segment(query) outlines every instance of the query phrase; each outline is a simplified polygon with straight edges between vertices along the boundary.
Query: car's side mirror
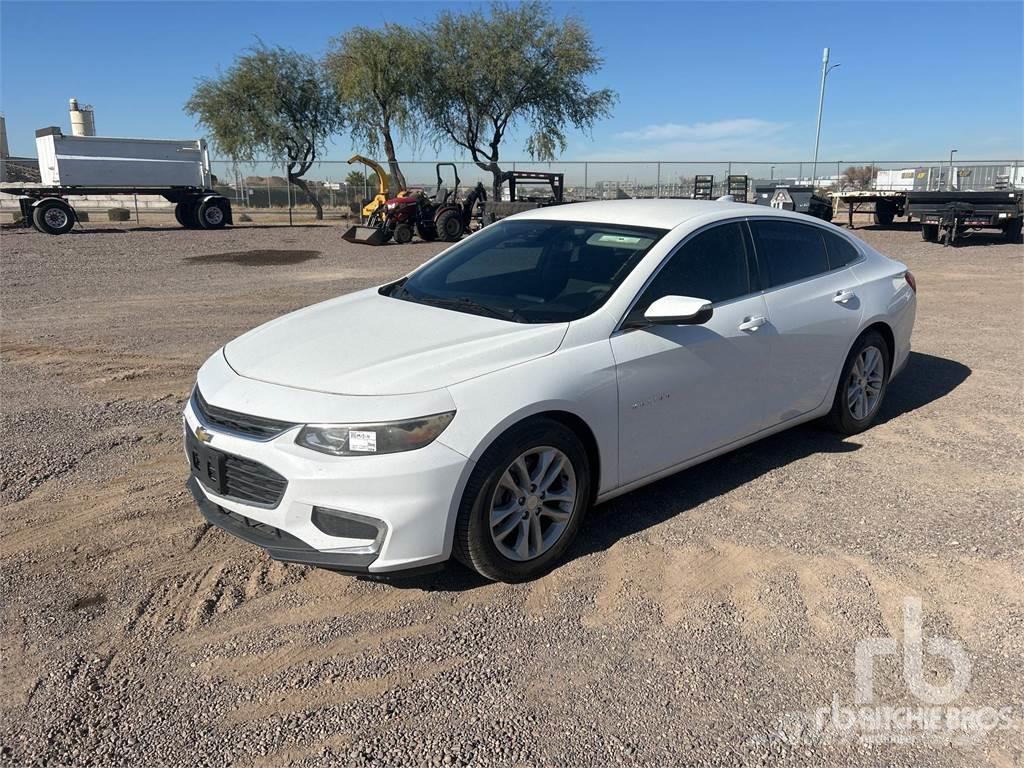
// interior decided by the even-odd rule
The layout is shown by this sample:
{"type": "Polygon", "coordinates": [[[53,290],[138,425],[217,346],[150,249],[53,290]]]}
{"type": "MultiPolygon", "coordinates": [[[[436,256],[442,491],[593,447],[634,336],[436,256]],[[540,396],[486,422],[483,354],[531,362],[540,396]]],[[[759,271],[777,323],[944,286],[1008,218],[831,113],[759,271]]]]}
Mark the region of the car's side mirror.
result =
{"type": "Polygon", "coordinates": [[[662,325],[696,325],[703,324],[710,320],[713,314],[712,303],[705,299],[685,296],[668,295],[656,300],[644,311],[644,319],[651,324],[662,325]]]}

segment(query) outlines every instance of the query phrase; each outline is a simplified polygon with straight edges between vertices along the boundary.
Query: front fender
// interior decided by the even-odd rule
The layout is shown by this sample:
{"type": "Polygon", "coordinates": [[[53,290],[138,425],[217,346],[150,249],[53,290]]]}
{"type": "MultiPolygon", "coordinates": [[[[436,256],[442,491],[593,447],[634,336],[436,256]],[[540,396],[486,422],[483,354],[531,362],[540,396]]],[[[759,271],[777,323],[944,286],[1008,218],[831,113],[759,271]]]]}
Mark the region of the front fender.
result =
{"type": "Polygon", "coordinates": [[[588,425],[597,445],[599,460],[599,494],[618,485],[618,395],[615,366],[607,339],[569,349],[561,349],[552,354],[460,383],[449,388],[458,414],[438,440],[475,462],[509,428],[525,419],[545,413],[560,412],[572,415],[588,425]]]}

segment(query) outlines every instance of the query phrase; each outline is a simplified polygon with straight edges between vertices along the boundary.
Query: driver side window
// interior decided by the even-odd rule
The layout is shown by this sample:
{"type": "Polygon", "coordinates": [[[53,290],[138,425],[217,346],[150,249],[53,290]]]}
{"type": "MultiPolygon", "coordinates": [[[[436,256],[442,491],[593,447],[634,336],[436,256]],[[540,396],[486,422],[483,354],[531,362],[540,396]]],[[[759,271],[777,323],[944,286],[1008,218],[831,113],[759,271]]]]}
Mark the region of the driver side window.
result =
{"type": "Polygon", "coordinates": [[[749,262],[749,244],[743,222],[730,222],[700,232],[685,243],[660,270],[637,303],[631,315],[639,319],[650,304],[668,294],[704,299],[714,303],[720,303],[746,295],[753,291],[749,262]]]}

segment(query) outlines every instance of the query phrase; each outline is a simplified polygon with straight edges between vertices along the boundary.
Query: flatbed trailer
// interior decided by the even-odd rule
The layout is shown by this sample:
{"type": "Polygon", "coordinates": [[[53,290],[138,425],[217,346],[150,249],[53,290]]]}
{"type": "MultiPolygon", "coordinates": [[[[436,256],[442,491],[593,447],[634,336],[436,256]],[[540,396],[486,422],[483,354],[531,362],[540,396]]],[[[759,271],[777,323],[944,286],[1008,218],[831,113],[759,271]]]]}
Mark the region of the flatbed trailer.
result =
{"type": "Polygon", "coordinates": [[[564,174],[532,171],[508,171],[499,176],[499,186],[507,186],[509,199],[499,199],[485,202],[482,206],[481,224],[486,225],[520,212],[553,205],[560,205],[564,203],[564,174]]]}
{"type": "Polygon", "coordinates": [[[846,206],[849,229],[854,227],[853,220],[854,213],[864,211],[865,206],[870,206],[875,225],[890,226],[896,216],[909,215],[907,211],[907,198],[908,192],[900,190],[849,190],[830,193],[833,210],[833,217],[837,217],[841,214],[842,208],[846,206]]]}
{"type": "Polygon", "coordinates": [[[1006,240],[1013,243],[1020,241],[1024,216],[1024,190],[968,191],[945,191],[908,192],[908,214],[920,218],[922,239],[931,242],[941,241],[946,245],[952,245],[970,236],[972,230],[997,229],[1002,231],[1006,240]]]}

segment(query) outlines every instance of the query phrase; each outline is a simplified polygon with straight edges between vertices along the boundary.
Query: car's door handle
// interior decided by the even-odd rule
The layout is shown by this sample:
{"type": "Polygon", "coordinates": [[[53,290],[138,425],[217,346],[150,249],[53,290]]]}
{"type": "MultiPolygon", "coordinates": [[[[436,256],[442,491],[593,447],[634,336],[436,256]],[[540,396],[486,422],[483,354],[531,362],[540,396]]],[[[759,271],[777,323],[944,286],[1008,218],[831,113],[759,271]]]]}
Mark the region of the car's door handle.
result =
{"type": "Polygon", "coordinates": [[[767,319],[763,316],[752,316],[743,321],[737,328],[741,331],[756,331],[761,327],[767,323],[767,319]]]}
{"type": "Polygon", "coordinates": [[[857,298],[856,294],[850,290],[843,290],[837,292],[833,298],[833,302],[839,304],[847,304],[852,300],[857,298]]]}

